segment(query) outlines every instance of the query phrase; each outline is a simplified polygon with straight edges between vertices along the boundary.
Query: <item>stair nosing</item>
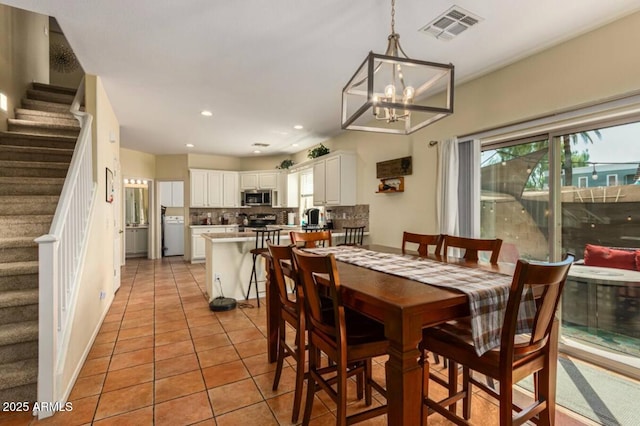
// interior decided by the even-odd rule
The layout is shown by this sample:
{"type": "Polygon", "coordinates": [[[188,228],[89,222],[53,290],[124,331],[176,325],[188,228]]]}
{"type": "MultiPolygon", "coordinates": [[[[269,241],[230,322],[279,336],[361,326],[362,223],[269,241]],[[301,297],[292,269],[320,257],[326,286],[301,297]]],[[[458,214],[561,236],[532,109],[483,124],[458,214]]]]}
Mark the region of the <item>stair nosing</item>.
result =
{"type": "Polygon", "coordinates": [[[34,127],[43,129],[58,130],[80,131],[80,124],[75,125],[54,123],[50,123],[46,122],[30,120],[18,119],[7,119],[8,123],[15,126],[34,127]]]}

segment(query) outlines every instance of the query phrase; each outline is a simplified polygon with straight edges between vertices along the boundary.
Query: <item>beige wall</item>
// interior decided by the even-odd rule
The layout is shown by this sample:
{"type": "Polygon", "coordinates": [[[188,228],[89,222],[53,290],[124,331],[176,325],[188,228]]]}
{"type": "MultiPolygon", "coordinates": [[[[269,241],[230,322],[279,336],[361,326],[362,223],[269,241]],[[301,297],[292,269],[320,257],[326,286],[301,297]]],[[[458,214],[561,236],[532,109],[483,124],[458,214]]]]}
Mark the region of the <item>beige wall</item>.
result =
{"type": "Polygon", "coordinates": [[[156,177],[156,156],[138,151],[122,148],[120,150],[120,157],[122,176],[124,178],[129,178],[152,179],[156,177]]]}
{"type": "Polygon", "coordinates": [[[94,156],[97,162],[97,185],[91,220],[89,228],[87,254],[81,273],[76,311],[72,326],[70,345],[62,375],[63,389],[70,384],[83,360],[107,310],[113,300],[114,286],[114,270],[120,267],[115,248],[120,247],[119,241],[113,239],[120,227],[119,201],[122,197],[121,186],[116,185],[115,202],[110,204],[105,201],[105,167],[113,171],[116,182],[122,178],[119,172],[119,124],[100,80],[97,76],[86,75],[86,109],[94,118],[93,126],[95,131],[94,148],[94,156]],[[106,298],[100,299],[100,292],[105,292],[106,298]],[[115,142],[110,141],[112,134],[115,138],[115,142]]]}
{"type": "Polygon", "coordinates": [[[7,118],[14,118],[14,108],[20,106],[21,99],[25,96],[28,84],[34,81],[44,83],[49,83],[49,62],[48,58],[49,46],[49,40],[44,31],[48,26],[48,18],[49,17],[0,4],[0,91],[8,97],[8,112],[0,111],[0,131],[7,130],[7,118]]]}
{"type": "MultiPolygon", "coordinates": [[[[490,74],[457,86],[455,94],[455,114],[410,136],[395,136],[349,131],[323,143],[332,150],[355,150],[358,155],[358,178],[357,203],[370,205],[370,219],[371,239],[373,243],[399,246],[403,230],[428,233],[437,232],[435,213],[436,189],[437,148],[428,146],[429,141],[478,132],[485,129],[542,116],[631,92],[640,90],[640,55],[635,54],[637,41],[640,37],[640,13],[636,13],[613,23],[503,68],[490,74]],[[405,177],[405,192],[396,194],[377,194],[376,163],[408,155],[413,157],[413,175],[405,177]]],[[[285,157],[238,158],[190,154],[181,174],[187,173],[188,167],[235,170],[272,169],[285,157]]],[[[307,149],[290,157],[298,164],[307,160],[307,149]]]]}

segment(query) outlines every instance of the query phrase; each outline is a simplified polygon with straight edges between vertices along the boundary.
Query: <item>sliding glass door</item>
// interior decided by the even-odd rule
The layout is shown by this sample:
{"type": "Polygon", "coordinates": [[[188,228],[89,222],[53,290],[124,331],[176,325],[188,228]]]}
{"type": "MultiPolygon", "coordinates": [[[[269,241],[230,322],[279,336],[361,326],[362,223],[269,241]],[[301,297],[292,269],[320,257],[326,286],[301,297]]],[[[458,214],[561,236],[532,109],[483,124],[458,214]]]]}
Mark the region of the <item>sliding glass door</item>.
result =
{"type": "Polygon", "coordinates": [[[615,123],[554,133],[483,147],[481,162],[481,236],[485,238],[500,238],[505,241],[501,261],[514,262],[518,258],[537,260],[554,260],[562,253],[573,252],[578,262],[572,268],[564,291],[561,311],[563,340],[576,343],[584,350],[602,353],[615,353],[617,359],[640,358],[640,122],[620,124],[615,123]]]}

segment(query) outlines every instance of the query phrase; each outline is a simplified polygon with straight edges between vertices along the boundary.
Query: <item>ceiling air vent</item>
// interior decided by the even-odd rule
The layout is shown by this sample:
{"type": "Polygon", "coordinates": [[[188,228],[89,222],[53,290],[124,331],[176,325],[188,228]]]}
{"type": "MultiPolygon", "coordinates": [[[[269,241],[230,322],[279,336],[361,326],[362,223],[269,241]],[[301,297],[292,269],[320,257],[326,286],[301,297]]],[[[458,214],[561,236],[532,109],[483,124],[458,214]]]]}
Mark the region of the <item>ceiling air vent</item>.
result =
{"type": "Polygon", "coordinates": [[[257,147],[266,147],[270,146],[270,144],[262,143],[253,143],[252,146],[257,147]]]}
{"type": "Polygon", "coordinates": [[[484,20],[478,16],[473,14],[458,6],[454,6],[420,29],[419,31],[426,34],[431,35],[438,39],[445,40],[450,40],[465,31],[472,26],[484,20]]]}

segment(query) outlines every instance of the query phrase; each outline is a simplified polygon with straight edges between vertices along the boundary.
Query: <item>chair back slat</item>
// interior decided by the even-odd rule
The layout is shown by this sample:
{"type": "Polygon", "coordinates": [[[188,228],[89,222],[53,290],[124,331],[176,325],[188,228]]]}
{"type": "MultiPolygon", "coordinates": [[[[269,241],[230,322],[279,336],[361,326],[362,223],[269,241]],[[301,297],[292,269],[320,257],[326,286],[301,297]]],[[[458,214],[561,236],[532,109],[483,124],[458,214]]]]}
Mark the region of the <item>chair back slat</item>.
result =
{"type": "Polygon", "coordinates": [[[344,241],[339,245],[352,245],[350,246],[359,245],[363,245],[365,226],[358,226],[356,227],[343,227],[344,235],[344,241]]]}
{"type": "Polygon", "coordinates": [[[552,324],[562,291],[571,265],[575,258],[573,254],[568,254],[563,261],[555,263],[530,263],[524,260],[519,260],[516,266],[505,314],[501,337],[501,350],[505,354],[526,354],[534,351],[544,346],[551,332],[552,324]],[[528,285],[535,294],[540,294],[536,300],[536,313],[533,320],[531,336],[528,344],[514,347],[514,339],[518,326],[518,311],[523,292],[528,285]]]}
{"type": "Polygon", "coordinates": [[[478,251],[491,252],[490,263],[497,264],[502,244],[502,239],[478,239],[444,235],[444,244],[443,255],[447,257],[449,248],[457,248],[465,250],[463,258],[469,261],[479,261],[478,251]]]}
{"type": "Polygon", "coordinates": [[[291,242],[297,246],[300,247],[312,248],[317,247],[328,247],[332,246],[331,231],[327,230],[325,231],[305,232],[291,231],[290,234],[291,242]]]}
{"type": "Polygon", "coordinates": [[[443,236],[438,234],[436,235],[422,234],[403,232],[402,249],[402,253],[406,255],[406,247],[408,243],[418,244],[418,248],[417,251],[419,255],[423,257],[427,256],[429,246],[435,246],[434,254],[440,256],[443,242],[443,236]]]}
{"type": "Polygon", "coordinates": [[[323,256],[307,253],[297,248],[293,248],[292,251],[302,289],[307,320],[307,325],[310,331],[323,334],[327,339],[337,346],[341,340],[337,337],[345,332],[344,308],[342,302],[342,298],[339,290],[340,284],[335,259],[332,254],[323,256]],[[333,315],[327,316],[326,309],[324,314],[320,295],[324,293],[317,282],[316,274],[326,274],[330,280],[329,295],[333,303],[333,315]]]}
{"type": "Polygon", "coordinates": [[[293,268],[288,268],[286,274],[282,267],[282,262],[287,261],[292,262],[292,250],[293,245],[283,246],[268,243],[268,248],[272,258],[275,283],[277,285],[280,302],[284,305],[294,309],[298,307],[297,303],[289,298],[289,294],[287,290],[286,279],[291,279],[294,283],[297,290],[299,281],[295,271],[293,268]]]}
{"type": "Polygon", "coordinates": [[[267,241],[269,241],[273,244],[280,244],[280,235],[281,229],[262,228],[264,229],[255,229],[255,249],[267,249],[267,241]]]}

